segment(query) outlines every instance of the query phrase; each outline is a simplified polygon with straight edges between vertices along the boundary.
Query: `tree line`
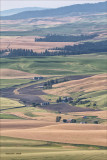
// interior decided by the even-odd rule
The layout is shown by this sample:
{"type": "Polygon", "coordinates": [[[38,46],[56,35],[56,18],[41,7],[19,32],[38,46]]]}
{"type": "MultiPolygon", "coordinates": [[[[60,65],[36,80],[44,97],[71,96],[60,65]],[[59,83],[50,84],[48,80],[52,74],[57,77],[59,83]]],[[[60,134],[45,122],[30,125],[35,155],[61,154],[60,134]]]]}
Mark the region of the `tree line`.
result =
{"type": "Polygon", "coordinates": [[[57,51],[59,50],[61,53],[61,50],[63,54],[64,53],[68,55],[85,54],[93,53],[102,52],[107,52],[107,40],[103,41],[97,42],[92,43],[94,42],[87,42],[80,44],[72,46],[69,45],[62,48],[58,48],[58,47],[51,49],[57,51]]]}
{"type": "Polygon", "coordinates": [[[39,53],[32,51],[34,50],[24,49],[14,49],[4,50],[0,50],[0,55],[2,58],[2,54],[8,51],[9,53],[10,54],[4,56],[6,57],[10,57],[25,56],[57,56],[64,55],[62,56],[70,55],[74,55],[87,54],[94,53],[103,52],[107,52],[107,40],[103,41],[97,42],[87,42],[80,44],[72,46],[69,45],[62,48],[58,48],[58,47],[52,49],[52,51],[50,50],[46,50],[43,52],[39,53]]]}
{"type": "Polygon", "coordinates": [[[77,42],[78,41],[91,39],[96,38],[94,37],[98,36],[98,34],[84,35],[75,36],[71,35],[59,35],[53,34],[48,34],[46,37],[42,38],[35,38],[35,42],[77,42]]]}

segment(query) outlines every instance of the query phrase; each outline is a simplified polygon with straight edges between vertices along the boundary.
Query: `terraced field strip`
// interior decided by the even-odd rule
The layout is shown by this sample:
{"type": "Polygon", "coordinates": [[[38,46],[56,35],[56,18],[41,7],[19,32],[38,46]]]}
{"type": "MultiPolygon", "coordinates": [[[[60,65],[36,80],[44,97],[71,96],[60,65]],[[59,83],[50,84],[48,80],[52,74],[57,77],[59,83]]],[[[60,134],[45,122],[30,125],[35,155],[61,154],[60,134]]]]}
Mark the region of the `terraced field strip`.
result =
{"type": "Polygon", "coordinates": [[[7,137],[2,136],[0,140],[1,140],[1,152],[2,154],[0,155],[2,159],[3,160],[10,160],[15,159],[22,160],[45,160],[49,159],[54,160],[60,160],[58,159],[65,160],[65,159],[69,160],[73,159],[74,160],[85,160],[83,159],[91,160],[95,159],[96,160],[106,160],[107,153],[106,151],[106,147],[85,145],[81,145],[58,143],[43,141],[39,141],[23,139],[7,137]]]}

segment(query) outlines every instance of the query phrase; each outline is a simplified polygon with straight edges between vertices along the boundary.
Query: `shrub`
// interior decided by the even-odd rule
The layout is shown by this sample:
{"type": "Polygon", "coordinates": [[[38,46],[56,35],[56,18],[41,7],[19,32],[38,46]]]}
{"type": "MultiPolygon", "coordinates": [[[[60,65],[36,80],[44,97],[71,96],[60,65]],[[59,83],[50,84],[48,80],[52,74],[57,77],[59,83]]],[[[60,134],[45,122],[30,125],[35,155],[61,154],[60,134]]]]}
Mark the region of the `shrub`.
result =
{"type": "Polygon", "coordinates": [[[56,122],[60,122],[61,118],[61,116],[57,116],[56,118],[56,122]]]}
{"type": "Polygon", "coordinates": [[[64,121],[62,122],[67,123],[67,120],[65,119],[62,120],[64,121]]]}

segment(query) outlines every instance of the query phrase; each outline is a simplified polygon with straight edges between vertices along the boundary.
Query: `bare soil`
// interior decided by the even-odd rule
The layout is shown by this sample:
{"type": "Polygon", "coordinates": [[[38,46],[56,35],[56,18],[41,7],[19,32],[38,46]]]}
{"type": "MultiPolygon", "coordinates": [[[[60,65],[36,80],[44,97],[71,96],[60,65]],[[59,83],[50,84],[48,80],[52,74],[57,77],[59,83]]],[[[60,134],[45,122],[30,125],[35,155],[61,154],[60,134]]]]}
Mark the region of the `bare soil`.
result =
{"type": "Polygon", "coordinates": [[[61,103],[59,104],[52,104],[45,106],[41,106],[41,108],[48,110],[57,111],[62,113],[73,112],[79,112],[92,111],[96,111],[94,109],[88,108],[83,108],[72,106],[66,103],[61,103]]]}

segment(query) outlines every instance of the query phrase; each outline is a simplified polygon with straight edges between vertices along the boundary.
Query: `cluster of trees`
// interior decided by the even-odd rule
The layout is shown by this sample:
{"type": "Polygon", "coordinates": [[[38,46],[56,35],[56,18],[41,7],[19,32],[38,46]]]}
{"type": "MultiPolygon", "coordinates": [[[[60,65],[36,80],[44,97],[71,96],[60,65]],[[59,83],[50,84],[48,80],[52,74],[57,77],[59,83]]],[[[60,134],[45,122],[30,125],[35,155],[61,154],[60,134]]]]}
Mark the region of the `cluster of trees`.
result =
{"type": "Polygon", "coordinates": [[[51,81],[46,81],[48,82],[44,82],[44,89],[52,89],[52,85],[51,81]]]}
{"type": "Polygon", "coordinates": [[[106,41],[94,42],[95,43],[91,42],[85,42],[85,43],[72,46],[69,45],[64,47],[65,48],[59,48],[57,47],[53,49],[56,50],[62,51],[63,54],[67,55],[71,55],[86,54],[100,52],[107,52],[107,39],[106,41]]]}
{"type": "Polygon", "coordinates": [[[74,55],[87,54],[101,52],[107,52],[107,40],[104,41],[96,42],[87,42],[80,44],[72,46],[68,45],[70,46],[65,46],[64,48],[60,48],[56,47],[57,48],[51,49],[53,50],[52,52],[48,50],[44,50],[46,51],[40,53],[34,52],[32,51],[34,50],[24,49],[14,49],[4,50],[0,50],[1,55],[0,53],[1,57],[3,52],[4,53],[8,51],[9,52],[11,52],[7,55],[4,56],[9,57],[25,56],[57,56],[64,55],[62,56],[70,55],[74,55]]]}
{"type": "Polygon", "coordinates": [[[81,104],[79,105],[84,104],[85,104],[87,108],[88,107],[93,106],[95,109],[97,106],[96,102],[92,102],[86,98],[84,96],[84,98],[70,99],[69,103],[73,105],[76,105],[81,104]]]}
{"type": "Polygon", "coordinates": [[[69,102],[73,105],[80,104],[85,104],[90,102],[90,100],[88,100],[85,98],[80,98],[73,100],[73,99],[69,102]]]}
{"type": "Polygon", "coordinates": [[[72,97],[61,97],[63,98],[59,97],[56,101],[58,103],[63,102],[67,103],[68,101],[70,104],[73,99],[72,97]]]}
{"type": "Polygon", "coordinates": [[[60,96],[56,101],[58,103],[62,102],[62,100],[60,96]]]}
{"type": "Polygon", "coordinates": [[[61,83],[62,82],[68,81],[71,80],[66,78],[62,78],[60,79],[50,80],[46,82],[44,82],[44,89],[51,89],[53,84],[61,83]]]}
{"type": "Polygon", "coordinates": [[[44,82],[44,89],[51,89],[53,84],[57,84],[58,83],[58,79],[54,79],[56,80],[50,80],[46,82],[44,82]]]}
{"type": "Polygon", "coordinates": [[[56,122],[60,122],[61,120],[61,116],[57,116],[56,118],[56,122]]]}
{"type": "Polygon", "coordinates": [[[83,40],[92,39],[97,36],[99,36],[97,34],[85,35],[76,36],[70,35],[62,35],[50,34],[48,35],[44,38],[35,38],[35,42],[75,42],[83,40]]]}
{"type": "MultiPolygon", "coordinates": [[[[56,103],[64,102],[67,103],[68,102],[73,105],[81,104],[85,104],[90,103],[90,100],[85,99],[87,98],[82,98],[74,99],[71,97],[61,97],[63,98],[59,97],[56,101],[56,103]]],[[[95,102],[93,105],[94,106],[96,106],[95,102]]]]}
{"type": "Polygon", "coordinates": [[[32,48],[31,50],[29,49],[9,49],[10,54],[8,55],[11,56],[35,56],[35,52],[33,52],[32,48]]]}

